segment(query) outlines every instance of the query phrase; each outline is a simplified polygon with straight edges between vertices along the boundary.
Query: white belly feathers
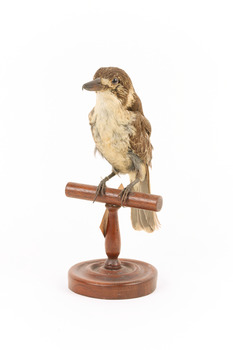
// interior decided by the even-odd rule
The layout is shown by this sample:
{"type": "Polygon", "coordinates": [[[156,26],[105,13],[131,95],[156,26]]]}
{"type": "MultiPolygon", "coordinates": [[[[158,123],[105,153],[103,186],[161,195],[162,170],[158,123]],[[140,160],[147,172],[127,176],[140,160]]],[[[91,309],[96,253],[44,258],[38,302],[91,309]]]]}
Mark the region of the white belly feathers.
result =
{"type": "Polygon", "coordinates": [[[97,92],[96,106],[89,115],[89,119],[92,130],[93,137],[97,148],[111,165],[117,170],[124,173],[127,173],[132,164],[128,152],[130,146],[129,143],[129,135],[134,133],[135,129],[131,124],[134,119],[134,113],[124,110],[119,100],[110,92],[97,92]]]}

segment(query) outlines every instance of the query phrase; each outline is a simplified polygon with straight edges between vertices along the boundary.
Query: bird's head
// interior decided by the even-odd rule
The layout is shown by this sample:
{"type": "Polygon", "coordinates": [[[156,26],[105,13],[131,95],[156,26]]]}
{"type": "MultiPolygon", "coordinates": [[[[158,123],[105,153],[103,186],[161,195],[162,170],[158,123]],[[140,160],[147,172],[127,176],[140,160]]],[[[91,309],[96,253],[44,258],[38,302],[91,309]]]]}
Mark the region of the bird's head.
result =
{"type": "Polygon", "coordinates": [[[124,70],[114,67],[105,67],[97,70],[94,76],[94,80],[91,81],[83,85],[82,88],[91,91],[95,91],[101,93],[107,92],[113,94],[121,102],[123,106],[130,106],[133,102],[133,101],[136,96],[131,80],[124,70]]]}

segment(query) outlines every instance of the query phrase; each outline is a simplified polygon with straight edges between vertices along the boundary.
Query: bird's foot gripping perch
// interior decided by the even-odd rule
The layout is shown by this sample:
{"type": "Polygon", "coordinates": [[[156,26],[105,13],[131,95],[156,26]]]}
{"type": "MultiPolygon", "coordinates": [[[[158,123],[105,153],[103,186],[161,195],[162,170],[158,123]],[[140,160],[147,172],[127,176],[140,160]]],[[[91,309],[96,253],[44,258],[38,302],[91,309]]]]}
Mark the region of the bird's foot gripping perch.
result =
{"type": "Polygon", "coordinates": [[[106,186],[106,182],[114,176],[116,175],[116,172],[113,171],[109,176],[107,176],[102,180],[100,182],[96,190],[95,198],[94,198],[93,202],[95,202],[98,195],[104,195],[105,193],[106,186]]]}
{"type": "Polygon", "coordinates": [[[138,179],[136,179],[127,186],[120,192],[119,196],[121,199],[121,204],[123,207],[126,202],[130,193],[135,185],[136,184],[141,180],[138,179]]]}
{"type": "Polygon", "coordinates": [[[104,195],[105,193],[106,185],[106,181],[103,181],[106,179],[102,179],[104,180],[101,180],[97,188],[94,200],[93,201],[94,203],[98,195],[104,195]]]}

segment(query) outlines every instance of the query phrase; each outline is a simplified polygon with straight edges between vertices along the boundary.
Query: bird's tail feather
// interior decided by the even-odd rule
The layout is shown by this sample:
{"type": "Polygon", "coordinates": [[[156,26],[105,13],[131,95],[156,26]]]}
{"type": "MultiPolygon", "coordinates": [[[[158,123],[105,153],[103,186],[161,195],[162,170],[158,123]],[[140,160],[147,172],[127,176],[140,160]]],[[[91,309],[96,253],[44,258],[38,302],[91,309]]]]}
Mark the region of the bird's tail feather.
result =
{"type": "MultiPolygon", "coordinates": [[[[158,230],[160,226],[160,223],[157,216],[155,212],[147,210],[134,208],[131,208],[131,217],[132,225],[135,230],[143,230],[150,233],[154,231],[154,230],[158,230]]],[[[144,181],[138,183],[134,186],[133,191],[137,192],[150,193],[150,183],[149,174],[149,170],[147,167],[146,175],[144,181]]],[[[131,182],[135,180],[135,176],[132,172],[130,175],[130,180],[131,182]]]]}

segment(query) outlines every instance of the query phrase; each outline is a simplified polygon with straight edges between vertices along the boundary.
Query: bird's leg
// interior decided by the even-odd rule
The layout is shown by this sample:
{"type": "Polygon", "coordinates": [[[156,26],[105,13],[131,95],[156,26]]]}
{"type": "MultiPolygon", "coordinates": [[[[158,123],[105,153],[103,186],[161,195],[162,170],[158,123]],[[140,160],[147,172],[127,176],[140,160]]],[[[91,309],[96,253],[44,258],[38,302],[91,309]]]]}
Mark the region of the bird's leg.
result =
{"type": "Polygon", "coordinates": [[[112,171],[112,173],[104,178],[104,179],[101,180],[97,188],[94,200],[93,201],[94,203],[98,195],[103,195],[105,194],[106,182],[117,174],[116,173],[115,171],[112,171]]]}
{"type": "Polygon", "coordinates": [[[126,201],[127,201],[129,194],[134,186],[140,181],[139,178],[137,178],[133,181],[121,191],[119,195],[121,198],[121,203],[123,206],[126,201]]]}

